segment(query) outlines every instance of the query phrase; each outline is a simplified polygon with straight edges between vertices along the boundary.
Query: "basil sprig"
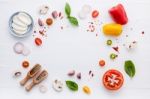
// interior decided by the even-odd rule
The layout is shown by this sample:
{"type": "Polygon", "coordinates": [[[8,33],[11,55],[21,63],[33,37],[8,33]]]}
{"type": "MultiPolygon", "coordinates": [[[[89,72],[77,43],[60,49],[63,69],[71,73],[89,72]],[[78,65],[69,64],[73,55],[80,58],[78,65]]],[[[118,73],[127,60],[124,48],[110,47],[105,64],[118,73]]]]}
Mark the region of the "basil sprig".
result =
{"type": "Polygon", "coordinates": [[[65,12],[69,21],[72,25],[77,26],[79,25],[78,22],[77,18],[76,18],[72,16],[71,15],[71,8],[69,4],[67,3],[66,2],[65,8],[65,12]]]}
{"type": "Polygon", "coordinates": [[[66,80],[66,84],[69,89],[73,91],[78,91],[78,84],[76,82],[68,80],[67,82],[66,80]]]}
{"type": "Polygon", "coordinates": [[[136,70],[135,69],[134,63],[130,60],[126,60],[128,61],[125,61],[125,63],[124,67],[125,71],[128,75],[129,77],[133,78],[135,74],[136,70]]]}

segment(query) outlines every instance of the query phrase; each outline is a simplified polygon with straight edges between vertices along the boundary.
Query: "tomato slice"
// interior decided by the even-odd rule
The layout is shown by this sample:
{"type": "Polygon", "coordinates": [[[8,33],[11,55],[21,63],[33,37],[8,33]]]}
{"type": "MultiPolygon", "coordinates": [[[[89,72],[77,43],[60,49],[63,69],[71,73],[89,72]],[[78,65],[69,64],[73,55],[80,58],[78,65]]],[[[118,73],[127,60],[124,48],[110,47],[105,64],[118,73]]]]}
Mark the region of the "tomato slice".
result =
{"type": "Polygon", "coordinates": [[[106,72],[103,76],[103,83],[105,87],[106,88],[110,90],[117,90],[121,88],[124,82],[124,79],[122,73],[117,70],[113,69],[111,69],[107,71],[106,72]]]}

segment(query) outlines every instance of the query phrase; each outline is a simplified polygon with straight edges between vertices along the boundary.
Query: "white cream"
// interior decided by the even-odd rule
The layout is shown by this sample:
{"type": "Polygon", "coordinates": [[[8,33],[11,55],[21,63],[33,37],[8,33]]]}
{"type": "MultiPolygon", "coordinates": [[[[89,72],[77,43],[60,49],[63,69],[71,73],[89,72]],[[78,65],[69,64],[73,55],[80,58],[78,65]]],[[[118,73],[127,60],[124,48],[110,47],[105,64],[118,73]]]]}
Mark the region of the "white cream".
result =
{"type": "Polygon", "coordinates": [[[13,30],[14,29],[18,31],[25,31],[29,28],[27,27],[22,27],[14,23],[12,23],[13,30]]]}
{"type": "Polygon", "coordinates": [[[32,22],[32,21],[29,15],[28,15],[25,13],[22,12],[18,13],[18,14],[14,16],[12,21],[13,21],[11,25],[11,26],[13,30],[16,34],[22,35],[26,33],[29,27],[29,26],[32,22]]]}
{"type": "Polygon", "coordinates": [[[25,28],[23,27],[27,27],[27,25],[23,23],[18,19],[17,15],[13,17],[13,23],[19,26],[25,28]]]}
{"type": "Polygon", "coordinates": [[[27,31],[28,30],[22,31],[20,31],[13,28],[13,31],[17,34],[22,35],[26,33],[27,31]]]}
{"type": "Polygon", "coordinates": [[[31,20],[31,19],[27,14],[23,13],[19,13],[17,17],[18,17],[19,20],[23,23],[27,25],[30,25],[32,21],[31,20]]]}

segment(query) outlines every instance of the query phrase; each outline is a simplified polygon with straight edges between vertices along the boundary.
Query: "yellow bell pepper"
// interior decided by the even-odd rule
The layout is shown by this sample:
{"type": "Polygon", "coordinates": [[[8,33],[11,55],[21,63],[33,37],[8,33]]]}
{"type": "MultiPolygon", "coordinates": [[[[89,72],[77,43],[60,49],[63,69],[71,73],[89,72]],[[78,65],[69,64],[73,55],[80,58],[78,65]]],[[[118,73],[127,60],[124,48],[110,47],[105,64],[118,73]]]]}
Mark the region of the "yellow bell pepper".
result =
{"type": "Polygon", "coordinates": [[[106,35],[113,36],[117,36],[121,35],[122,31],[122,25],[113,23],[109,23],[111,24],[105,24],[103,27],[103,33],[106,35]]]}

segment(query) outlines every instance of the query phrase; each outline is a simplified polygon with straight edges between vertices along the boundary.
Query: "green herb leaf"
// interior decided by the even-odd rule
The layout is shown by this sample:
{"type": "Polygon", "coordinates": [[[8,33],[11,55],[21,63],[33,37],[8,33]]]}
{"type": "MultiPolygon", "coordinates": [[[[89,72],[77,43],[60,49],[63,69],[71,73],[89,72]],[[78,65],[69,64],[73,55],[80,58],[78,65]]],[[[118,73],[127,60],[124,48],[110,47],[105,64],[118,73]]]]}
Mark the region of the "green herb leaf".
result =
{"type": "Polygon", "coordinates": [[[66,84],[69,89],[73,91],[78,91],[78,84],[73,81],[68,81],[70,80],[66,81],[66,84]]]}
{"type": "Polygon", "coordinates": [[[68,17],[69,20],[72,25],[77,26],[78,26],[78,20],[74,17],[68,17]]]}
{"type": "Polygon", "coordinates": [[[71,13],[71,9],[69,4],[67,2],[65,6],[65,11],[68,17],[69,17],[71,13]]]}
{"type": "Polygon", "coordinates": [[[125,72],[130,76],[128,77],[132,77],[130,78],[134,77],[136,71],[135,68],[134,64],[131,60],[127,60],[126,62],[125,60],[125,64],[124,66],[125,72]]]}

